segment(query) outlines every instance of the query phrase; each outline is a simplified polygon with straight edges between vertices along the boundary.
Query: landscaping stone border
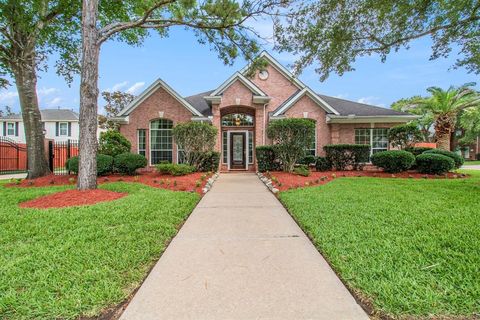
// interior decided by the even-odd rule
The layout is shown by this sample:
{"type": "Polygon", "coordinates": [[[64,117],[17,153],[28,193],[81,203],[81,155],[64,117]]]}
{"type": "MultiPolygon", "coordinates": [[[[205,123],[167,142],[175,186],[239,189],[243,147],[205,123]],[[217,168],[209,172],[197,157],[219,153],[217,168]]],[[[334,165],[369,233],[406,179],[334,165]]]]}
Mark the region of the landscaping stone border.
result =
{"type": "Polygon", "coordinates": [[[203,194],[206,194],[212,187],[214,183],[218,178],[220,173],[216,172],[208,179],[206,184],[204,188],[202,190],[203,194]]]}
{"type": "Polygon", "coordinates": [[[259,178],[266,186],[274,195],[277,195],[279,191],[278,189],[274,187],[272,181],[260,172],[257,172],[257,175],[259,178]]]}

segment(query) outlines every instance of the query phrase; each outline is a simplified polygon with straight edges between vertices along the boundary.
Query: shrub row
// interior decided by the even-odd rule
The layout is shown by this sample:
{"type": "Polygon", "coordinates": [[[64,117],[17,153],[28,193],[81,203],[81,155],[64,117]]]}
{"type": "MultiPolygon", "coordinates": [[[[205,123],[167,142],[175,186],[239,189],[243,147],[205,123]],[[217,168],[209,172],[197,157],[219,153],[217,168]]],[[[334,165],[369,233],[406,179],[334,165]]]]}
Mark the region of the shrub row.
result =
{"type": "Polygon", "coordinates": [[[175,176],[181,176],[186,175],[192,173],[196,171],[196,167],[185,164],[160,163],[156,165],[156,167],[157,171],[163,174],[169,174],[175,176]]]}
{"type": "MultiPolygon", "coordinates": [[[[137,169],[145,167],[147,164],[147,159],[142,155],[130,153],[123,153],[113,157],[109,155],[101,154],[97,154],[97,175],[100,176],[107,175],[113,172],[114,170],[120,173],[125,174],[131,175],[135,174],[137,169]]],[[[67,170],[73,172],[74,174],[78,174],[79,162],[79,157],[75,156],[67,160],[65,166],[67,170]]]]}
{"type": "Polygon", "coordinates": [[[358,170],[362,168],[363,164],[369,161],[370,151],[370,145],[352,144],[336,144],[334,145],[327,145],[323,147],[326,153],[326,159],[328,160],[332,167],[338,170],[346,170],[347,168],[351,168],[355,170],[358,170]]]}
{"type": "Polygon", "coordinates": [[[411,153],[406,151],[396,150],[386,151],[376,153],[371,156],[371,160],[372,164],[378,167],[383,168],[385,172],[394,173],[405,171],[411,168],[415,161],[415,156],[411,153]]]}

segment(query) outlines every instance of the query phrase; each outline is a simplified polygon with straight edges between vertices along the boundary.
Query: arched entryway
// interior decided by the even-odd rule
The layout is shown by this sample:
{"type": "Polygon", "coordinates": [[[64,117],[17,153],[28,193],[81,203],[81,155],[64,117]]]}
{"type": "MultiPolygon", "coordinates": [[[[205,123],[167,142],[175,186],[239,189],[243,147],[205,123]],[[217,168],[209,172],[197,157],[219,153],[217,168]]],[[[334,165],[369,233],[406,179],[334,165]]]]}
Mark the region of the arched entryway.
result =
{"type": "Polygon", "coordinates": [[[248,170],[254,163],[255,120],[255,109],[247,107],[236,107],[226,107],[221,110],[221,123],[222,145],[222,167],[228,170],[248,170]]]}

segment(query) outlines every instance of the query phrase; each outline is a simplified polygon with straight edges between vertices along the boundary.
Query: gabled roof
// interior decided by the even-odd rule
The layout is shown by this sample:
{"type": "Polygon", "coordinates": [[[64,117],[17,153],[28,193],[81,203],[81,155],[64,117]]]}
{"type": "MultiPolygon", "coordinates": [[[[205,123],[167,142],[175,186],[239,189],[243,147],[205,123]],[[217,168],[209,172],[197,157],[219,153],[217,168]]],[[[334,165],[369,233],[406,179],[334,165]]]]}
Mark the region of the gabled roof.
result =
{"type": "Polygon", "coordinates": [[[178,101],[188,110],[195,116],[203,117],[203,115],[188,102],[183,98],[174,90],[167,84],[159,78],[139,95],[133,101],[117,114],[117,117],[127,116],[139,105],[154,93],[160,87],[167,91],[171,95],[178,101]]]}
{"type": "MultiPolygon", "coordinates": [[[[73,110],[67,109],[44,109],[40,110],[41,116],[41,121],[78,121],[79,117],[78,113],[74,112],[73,110]]],[[[12,120],[23,121],[21,113],[13,114],[2,117],[0,117],[0,120],[12,120]]]]}
{"type": "Polygon", "coordinates": [[[254,95],[266,97],[267,95],[251,81],[248,79],[242,74],[238,72],[235,72],[235,73],[210,94],[210,96],[218,96],[222,95],[224,91],[230,87],[234,82],[238,80],[239,81],[247,87],[254,95]]]}
{"type": "Polygon", "coordinates": [[[332,106],[320,97],[308,87],[305,88],[296,92],[285,101],[273,112],[273,116],[278,116],[283,114],[289,109],[304,96],[307,96],[313,100],[317,104],[321,107],[328,113],[334,114],[336,115],[340,115],[332,106]]]}
{"type": "Polygon", "coordinates": [[[338,111],[340,116],[349,116],[353,115],[360,116],[381,116],[410,115],[407,113],[398,111],[391,109],[370,105],[352,101],[329,96],[318,94],[323,100],[327,102],[331,105],[338,111]]]}
{"type": "Polygon", "coordinates": [[[209,96],[213,93],[214,89],[209,91],[203,92],[198,94],[186,97],[184,99],[198,111],[205,116],[212,116],[211,106],[208,102],[204,97],[209,96]]]}

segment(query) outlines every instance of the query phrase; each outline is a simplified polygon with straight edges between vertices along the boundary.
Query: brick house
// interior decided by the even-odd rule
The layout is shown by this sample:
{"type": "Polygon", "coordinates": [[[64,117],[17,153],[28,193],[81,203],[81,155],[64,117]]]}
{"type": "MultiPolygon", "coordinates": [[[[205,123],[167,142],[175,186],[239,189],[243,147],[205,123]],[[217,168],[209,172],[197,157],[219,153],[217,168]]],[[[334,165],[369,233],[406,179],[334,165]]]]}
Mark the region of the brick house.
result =
{"type": "Polygon", "coordinates": [[[134,151],[146,156],[151,166],[165,159],[174,163],[181,162],[181,153],[172,137],[172,127],[177,123],[189,121],[207,121],[219,129],[215,149],[221,153],[221,170],[255,170],[255,147],[271,143],[266,136],[266,129],[268,122],[287,117],[296,117],[312,119],[316,125],[315,144],[307,147],[309,153],[316,155],[324,155],[323,146],[328,144],[349,143],[370,144],[373,152],[389,149],[389,145],[387,136],[388,128],[415,119],[415,116],[392,110],[327,96],[316,93],[294,76],[268,53],[264,52],[260,55],[267,61],[267,66],[250,78],[246,77],[248,66],[235,73],[216,89],[187,97],[182,97],[160,78],[151,85],[114,118],[120,125],[120,132],[130,140],[134,151]]]}

